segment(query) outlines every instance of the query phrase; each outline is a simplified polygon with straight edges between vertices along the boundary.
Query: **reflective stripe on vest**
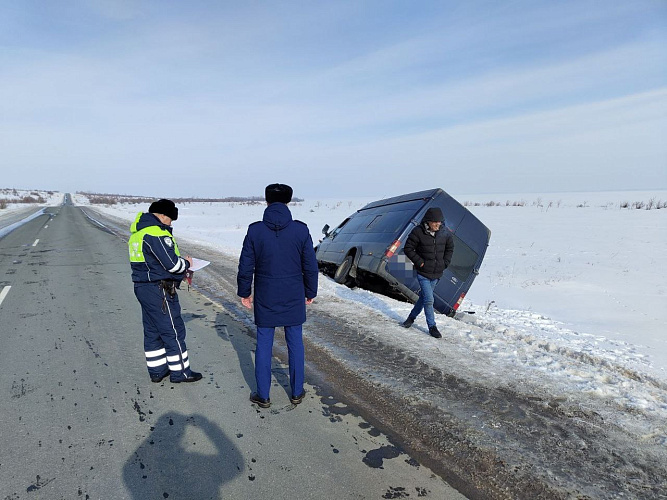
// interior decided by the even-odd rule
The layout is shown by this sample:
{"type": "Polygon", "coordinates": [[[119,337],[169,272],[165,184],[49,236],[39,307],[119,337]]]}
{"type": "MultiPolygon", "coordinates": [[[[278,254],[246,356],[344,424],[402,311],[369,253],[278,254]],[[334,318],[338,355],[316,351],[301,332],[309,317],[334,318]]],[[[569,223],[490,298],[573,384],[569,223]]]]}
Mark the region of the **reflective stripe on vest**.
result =
{"type": "Polygon", "coordinates": [[[172,239],[176,256],[180,257],[180,253],[176,242],[171,233],[168,231],[157,226],[150,226],[132,234],[128,242],[130,262],[145,262],[145,258],[143,252],[143,239],[145,235],[148,235],[156,237],[162,237],[166,236],[172,239]]]}

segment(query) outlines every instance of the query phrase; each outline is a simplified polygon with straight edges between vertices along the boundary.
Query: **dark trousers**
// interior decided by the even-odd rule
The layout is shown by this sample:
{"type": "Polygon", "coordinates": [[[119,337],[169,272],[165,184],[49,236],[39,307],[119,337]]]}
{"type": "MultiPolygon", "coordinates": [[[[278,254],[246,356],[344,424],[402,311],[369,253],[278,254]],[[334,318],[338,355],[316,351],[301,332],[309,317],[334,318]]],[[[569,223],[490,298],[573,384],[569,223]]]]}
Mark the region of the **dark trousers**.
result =
{"type": "MultiPolygon", "coordinates": [[[[268,399],[270,394],[272,350],[275,327],[257,327],[257,344],[255,360],[255,372],[257,388],[257,393],[261,398],[268,399]]],[[[302,334],[302,325],[284,327],[286,340],[288,349],[290,384],[292,396],[300,396],[303,392],[305,355],[302,334]]]]}
{"type": "Polygon", "coordinates": [[[169,370],[171,378],[180,379],[190,374],[189,361],[185,341],[186,331],[184,322],[181,316],[181,309],[177,294],[171,297],[156,283],[135,283],[134,290],[136,297],[141,305],[144,330],[144,347],[148,369],[150,375],[165,375],[169,370]]]}

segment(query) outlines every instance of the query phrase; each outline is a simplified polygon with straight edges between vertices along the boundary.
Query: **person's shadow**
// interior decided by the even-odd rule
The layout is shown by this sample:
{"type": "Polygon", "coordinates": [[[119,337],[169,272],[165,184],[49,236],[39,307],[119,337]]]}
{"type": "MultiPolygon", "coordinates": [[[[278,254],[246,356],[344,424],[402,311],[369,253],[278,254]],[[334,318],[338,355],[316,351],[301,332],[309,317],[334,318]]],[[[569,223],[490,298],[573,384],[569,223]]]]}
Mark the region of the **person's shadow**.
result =
{"type": "MultiPolygon", "coordinates": [[[[220,338],[230,342],[237,354],[240,367],[244,378],[247,385],[252,391],[256,391],[255,366],[254,361],[251,354],[255,349],[256,340],[254,336],[250,336],[239,332],[235,334],[229,332],[227,326],[231,320],[230,316],[222,312],[218,312],[216,317],[215,326],[216,332],[220,338]]],[[[279,385],[283,387],[289,397],[291,393],[289,387],[289,374],[287,369],[279,364],[274,357],[272,360],[272,367],[271,371],[279,385]]],[[[276,328],[276,337],[282,333],[282,328],[276,328]]],[[[280,341],[277,337],[274,341],[274,350],[280,342],[280,341]]]]}
{"type": "Polygon", "coordinates": [[[134,500],[169,499],[220,499],[220,486],[242,473],[244,466],[242,455],[217,425],[201,415],[185,415],[177,413],[168,413],[159,418],[151,433],[130,457],[125,464],[123,470],[124,482],[134,500]]]}

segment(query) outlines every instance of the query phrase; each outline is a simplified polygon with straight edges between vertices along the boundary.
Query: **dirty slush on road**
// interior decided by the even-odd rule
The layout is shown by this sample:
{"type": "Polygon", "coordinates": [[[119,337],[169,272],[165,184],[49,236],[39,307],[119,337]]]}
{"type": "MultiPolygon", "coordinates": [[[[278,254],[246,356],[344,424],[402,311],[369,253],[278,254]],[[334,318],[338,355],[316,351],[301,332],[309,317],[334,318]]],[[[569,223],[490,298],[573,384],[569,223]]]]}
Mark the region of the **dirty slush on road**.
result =
{"type": "MultiPolygon", "coordinates": [[[[317,300],[309,309],[309,318],[304,327],[309,382],[319,387],[321,392],[343,402],[392,439],[396,450],[405,450],[414,458],[442,476],[448,482],[471,499],[522,499],[667,498],[664,483],[667,472],[664,450],[658,445],[643,443],[590,406],[531,387],[525,391],[477,380],[469,373],[443,371],[359,328],[360,318],[337,314],[337,304],[341,299],[327,297],[327,301],[317,300]]],[[[181,242],[180,246],[213,263],[195,276],[196,289],[221,305],[238,320],[250,325],[250,313],[242,309],[236,294],[237,259],[211,249],[181,242]]],[[[121,237],[127,240],[126,222],[95,213],[95,217],[121,237]]],[[[336,406],[324,405],[323,411],[335,418],[336,406]]],[[[380,324],[389,320],[378,313],[376,321],[380,324]]],[[[247,327],[248,335],[253,335],[253,328],[247,327]]],[[[364,324],[369,321],[365,311],[364,324]]]]}

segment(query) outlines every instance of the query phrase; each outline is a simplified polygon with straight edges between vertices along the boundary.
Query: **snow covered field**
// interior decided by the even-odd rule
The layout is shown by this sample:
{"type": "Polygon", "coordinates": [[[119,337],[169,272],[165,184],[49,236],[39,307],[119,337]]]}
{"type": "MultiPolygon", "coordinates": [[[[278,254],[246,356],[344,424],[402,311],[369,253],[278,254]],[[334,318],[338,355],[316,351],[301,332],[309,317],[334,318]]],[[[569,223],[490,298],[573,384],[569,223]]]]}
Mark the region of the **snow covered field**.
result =
{"type": "MultiPolygon", "coordinates": [[[[667,265],[667,210],[619,209],[619,203],[627,201],[667,200],[667,192],[652,192],[456,196],[462,202],[469,202],[468,208],[492,230],[491,242],[480,274],[473,285],[463,309],[475,311],[477,316],[493,322],[509,322],[512,326],[531,325],[542,330],[547,322],[567,336],[591,334],[600,347],[626,346],[636,354],[630,358],[651,363],[652,367],[667,376],[667,265]],[[471,206],[476,202],[486,203],[494,200],[501,203],[523,201],[525,206],[471,206]]],[[[177,236],[200,243],[212,245],[232,255],[238,255],[249,223],[260,219],[265,205],[219,204],[193,204],[181,205],[179,219],[174,225],[177,236]]],[[[294,217],[308,223],[314,242],[321,237],[321,228],[327,223],[332,227],[372,199],[342,199],[312,199],[290,206],[294,217]]],[[[143,205],[118,205],[111,207],[101,207],[105,212],[131,221],[143,205]]],[[[389,301],[392,307],[402,312],[402,304],[389,301]]],[[[77,203],[86,204],[84,197],[74,197],[77,203]]]]}
{"type": "MultiPolygon", "coordinates": [[[[463,361],[470,352],[480,367],[467,366],[477,377],[504,379],[508,385],[548,386],[554,392],[565,395],[584,394],[602,404],[609,403],[621,413],[630,409],[647,414],[654,423],[642,430],[654,443],[667,443],[667,277],[667,210],[620,209],[621,202],[667,201],[667,191],[658,192],[586,193],[454,196],[492,230],[491,242],[481,270],[461,310],[473,312],[456,320],[438,316],[447,340],[441,343],[427,336],[423,316],[417,320],[418,328],[406,331],[391,324],[406,317],[411,305],[359,289],[350,290],[323,277],[319,301],[336,300],[341,315],[356,315],[364,307],[387,318],[386,324],[360,324],[432,364],[451,363],[456,350],[463,361]],[[524,202],[524,206],[506,206],[507,202],[524,202]],[[502,206],[483,206],[493,200],[502,206]]],[[[264,205],[194,203],[180,206],[179,219],[174,225],[177,237],[216,248],[238,257],[248,223],[261,219],[264,205]]],[[[372,199],[311,199],[290,206],[294,217],[307,223],[316,242],[325,223],[333,227],[372,199]]],[[[146,206],[118,205],[94,208],[129,221],[146,206]]],[[[75,196],[74,203],[87,204],[85,197],[75,196]]]]}
{"type": "MultiPolygon", "coordinates": [[[[359,289],[351,290],[323,277],[318,301],[333,301],[340,315],[359,318],[359,326],[436,366],[446,364],[449,370],[458,365],[473,378],[572,398],[607,410],[626,431],[637,425],[635,435],[657,445],[667,445],[667,245],[667,210],[620,209],[621,202],[667,201],[667,191],[658,192],[588,193],[454,196],[492,230],[491,242],[483,266],[461,310],[475,313],[460,315],[458,320],[438,316],[445,338],[439,341],[428,336],[423,316],[418,319],[416,327],[406,331],[395,324],[406,317],[411,305],[359,289]],[[523,201],[525,206],[505,206],[507,202],[523,201]],[[483,206],[490,201],[500,202],[501,206],[483,206]],[[645,417],[638,426],[637,415],[645,417]]],[[[248,223],[261,219],[264,205],[193,203],[181,205],[174,232],[179,239],[214,247],[234,257],[238,256],[248,223]]],[[[315,242],[325,222],[333,227],[372,199],[311,199],[290,206],[294,216],[308,224],[315,242]]],[[[144,206],[121,204],[113,206],[94,206],[102,212],[131,221],[144,206]]],[[[87,205],[86,197],[74,195],[74,203],[87,205]]]]}

